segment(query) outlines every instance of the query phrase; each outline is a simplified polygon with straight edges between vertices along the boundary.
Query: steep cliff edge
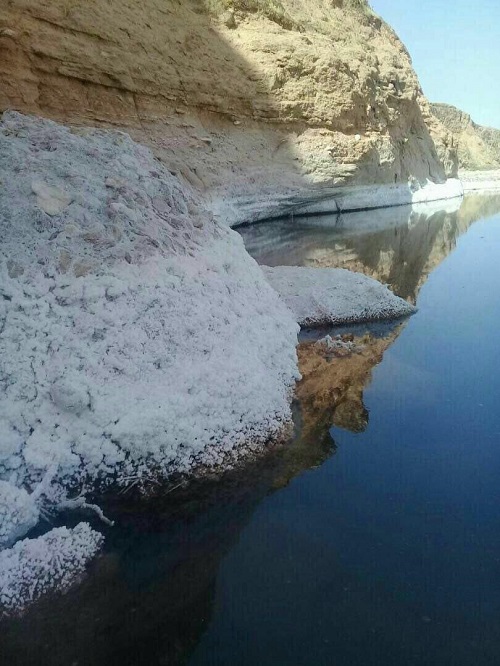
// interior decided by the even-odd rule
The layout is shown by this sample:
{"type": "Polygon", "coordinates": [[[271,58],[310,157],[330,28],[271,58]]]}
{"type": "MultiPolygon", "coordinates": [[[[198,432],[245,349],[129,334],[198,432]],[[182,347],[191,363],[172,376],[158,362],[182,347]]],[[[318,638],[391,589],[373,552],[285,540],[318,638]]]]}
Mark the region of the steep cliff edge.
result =
{"type": "Polygon", "coordinates": [[[479,125],[473,121],[470,115],[451,105],[434,102],[431,106],[432,113],[452,132],[454,143],[457,148],[459,163],[459,168],[467,170],[491,170],[500,168],[500,130],[479,125]]]}
{"type": "Polygon", "coordinates": [[[389,197],[410,197],[426,182],[442,183],[457,172],[451,137],[430,111],[405,48],[390,27],[373,13],[365,0],[185,0],[147,0],[143,2],[90,0],[85,4],[62,0],[9,0],[0,20],[0,109],[11,108],[77,124],[110,124],[127,128],[135,138],[147,143],[168,168],[205,193],[218,217],[232,223],[298,209],[350,185],[388,184],[392,189],[389,197]]]}

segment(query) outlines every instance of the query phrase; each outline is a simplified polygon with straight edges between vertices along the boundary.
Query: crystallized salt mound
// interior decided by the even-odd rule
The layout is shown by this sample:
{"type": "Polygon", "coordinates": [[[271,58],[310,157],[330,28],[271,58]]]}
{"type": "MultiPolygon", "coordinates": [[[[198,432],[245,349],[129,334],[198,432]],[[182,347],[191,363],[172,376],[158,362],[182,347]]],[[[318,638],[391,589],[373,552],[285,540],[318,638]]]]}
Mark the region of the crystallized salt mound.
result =
{"type": "Polygon", "coordinates": [[[87,129],[71,130],[50,121],[5,112],[0,128],[0,479],[15,472],[18,485],[34,488],[50,467],[56,470],[52,486],[78,481],[78,474],[92,479],[111,475],[120,482],[155,472],[188,471],[196,464],[215,465],[238,453],[242,444],[260,445],[279,434],[290,419],[289,396],[297,375],[295,346],[297,327],[292,315],[266,281],[259,267],[248,255],[238,234],[215,224],[200,209],[192,194],[144,148],[122,133],[87,129]]]}
{"type": "Polygon", "coordinates": [[[36,539],[26,539],[15,544],[12,548],[0,552],[0,616],[20,612],[45,594],[63,591],[73,584],[83,574],[88,563],[96,554],[102,545],[103,537],[86,523],[81,523],[71,530],[64,527],[55,529],[36,539]]]}
{"type": "Polygon", "coordinates": [[[39,513],[34,500],[24,489],[15,486],[7,482],[0,480],[0,549],[11,545],[18,539],[22,537],[32,528],[37,524],[39,517],[39,513]]]}
{"type": "Polygon", "coordinates": [[[402,299],[396,296],[385,286],[369,277],[343,269],[295,267],[282,266],[274,268],[262,267],[270,284],[281,296],[284,301],[291,309],[300,325],[309,326],[328,324],[336,325],[341,324],[394,319],[409,315],[417,311],[414,307],[402,299]]]}

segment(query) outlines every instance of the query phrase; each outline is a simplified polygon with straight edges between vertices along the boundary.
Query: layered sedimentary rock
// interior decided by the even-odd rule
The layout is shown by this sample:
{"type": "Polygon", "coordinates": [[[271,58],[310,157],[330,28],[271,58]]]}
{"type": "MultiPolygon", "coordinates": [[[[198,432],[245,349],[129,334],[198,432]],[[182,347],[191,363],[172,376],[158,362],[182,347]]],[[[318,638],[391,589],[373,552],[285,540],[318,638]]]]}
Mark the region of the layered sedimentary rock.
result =
{"type": "Polygon", "coordinates": [[[119,125],[130,129],[135,137],[149,143],[167,166],[207,195],[215,212],[226,221],[251,220],[317,201],[341,185],[391,184],[394,188],[378,205],[410,198],[426,182],[440,183],[457,172],[451,137],[429,109],[406,50],[391,28],[372,12],[365,0],[308,0],[197,0],[93,1],[75,4],[66,0],[10,0],[0,20],[0,109],[13,108],[75,123],[119,125]]]}

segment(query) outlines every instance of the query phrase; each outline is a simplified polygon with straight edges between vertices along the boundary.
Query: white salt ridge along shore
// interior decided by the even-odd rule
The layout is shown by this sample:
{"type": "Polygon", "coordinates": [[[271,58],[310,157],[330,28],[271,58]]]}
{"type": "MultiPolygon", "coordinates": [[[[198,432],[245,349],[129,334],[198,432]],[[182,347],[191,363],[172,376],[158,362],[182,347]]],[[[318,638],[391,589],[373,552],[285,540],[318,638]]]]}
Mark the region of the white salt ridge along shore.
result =
{"type": "Polygon", "coordinates": [[[293,312],[300,326],[336,325],[352,323],[388,320],[401,318],[412,314],[416,311],[415,307],[395,295],[384,285],[369,277],[343,269],[296,267],[281,266],[277,267],[262,267],[270,284],[280,295],[293,312]]]}
{"type": "Polygon", "coordinates": [[[459,174],[464,188],[464,191],[469,193],[474,192],[491,192],[500,190],[500,170],[492,170],[488,171],[464,171],[459,174]]]}
{"type": "Polygon", "coordinates": [[[422,185],[415,181],[404,184],[386,184],[338,188],[332,195],[332,198],[309,203],[294,210],[294,214],[307,214],[331,212],[347,212],[392,207],[411,204],[415,205],[430,202],[461,198],[464,192],[461,181],[457,179],[449,179],[442,183],[435,183],[429,180],[422,185]]]}
{"type": "MultiPolygon", "coordinates": [[[[296,352],[298,324],[245,250],[240,235],[215,223],[185,188],[150,153],[123,133],[84,129],[71,130],[55,122],[5,112],[0,123],[0,351],[0,479],[13,485],[14,491],[31,505],[32,514],[21,517],[16,504],[7,503],[1,529],[5,545],[30,528],[38,510],[55,510],[67,500],[68,487],[85,491],[109,479],[123,486],[161,474],[222,465],[282,435],[291,423],[290,399],[298,374],[296,352]]],[[[13,609],[18,601],[23,607],[38,595],[24,595],[24,580],[42,591],[67,585],[67,579],[58,577],[51,588],[51,557],[37,560],[28,540],[1,553],[0,569],[10,572],[0,579],[3,603],[13,609]]],[[[80,542],[64,534],[70,572],[73,554],[82,565],[94,554],[94,547],[81,555],[80,542]]],[[[42,546],[54,543],[48,534],[42,546]]]]}
{"type": "Polygon", "coordinates": [[[298,374],[295,349],[297,329],[291,314],[268,285],[256,263],[248,255],[238,234],[202,218],[193,198],[151,154],[123,133],[87,130],[72,131],[53,122],[6,113],[0,126],[0,178],[3,184],[0,200],[1,326],[2,375],[5,389],[0,403],[1,442],[0,447],[0,474],[16,470],[19,483],[34,484],[55,464],[59,481],[71,482],[80,469],[91,477],[119,472],[123,476],[147,474],[152,467],[164,471],[188,471],[195,464],[216,465],[243,443],[263,444],[270,437],[277,436],[290,419],[289,397],[298,374]]]}
{"type": "Polygon", "coordinates": [[[11,549],[0,551],[0,618],[5,615],[21,613],[28,606],[47,594],[64,591],[77,582],[84,573],[89,562],[98,553],[104,538],[86,523],[80,523],[74,529],[56,528],[44,535],[35,539],[27,539],[17,542],[11,549]]]}
{"type": "Polygon", "coordinates": [[[435,183],[429,180],[422,184],[414,180],[410,181],[406,184],[384,184],[328,187],[319,187],[313,183],[308,189],[291,185],[281,192],[269,193],[258,199],[240,196],[232,199],[229,194],[222,199],[215,197],[210,204],[214,214],[221,221],[230,226],[293,215],[308,215],[349,212],[389,208],[404,205],[415,205],[462,198],[465,191],[459,179],[449,179],[442,183],[435,183]]]}

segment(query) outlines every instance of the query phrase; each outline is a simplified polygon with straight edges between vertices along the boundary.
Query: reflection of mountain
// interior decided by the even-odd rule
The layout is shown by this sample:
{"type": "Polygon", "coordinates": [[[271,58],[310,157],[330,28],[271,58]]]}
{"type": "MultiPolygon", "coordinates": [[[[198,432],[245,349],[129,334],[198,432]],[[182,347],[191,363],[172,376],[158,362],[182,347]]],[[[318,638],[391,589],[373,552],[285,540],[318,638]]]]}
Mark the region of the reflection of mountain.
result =
{"type": "Polygon", "coordinates": [[[412,207],[401,207],[354,213],[336,217],[315,217],[283,221],[272,221],[241,230],[248,250],[260,263],[271,265],[298,265],[322,267],[340,267],[364,273],[390,285],[395,293],[415,304],[419,291],[429,275],[455,247],[457,238],[478,218],[488,216],[500,211],[500,195],[470,195],[462,201],[456,200],[412,207]]]}

